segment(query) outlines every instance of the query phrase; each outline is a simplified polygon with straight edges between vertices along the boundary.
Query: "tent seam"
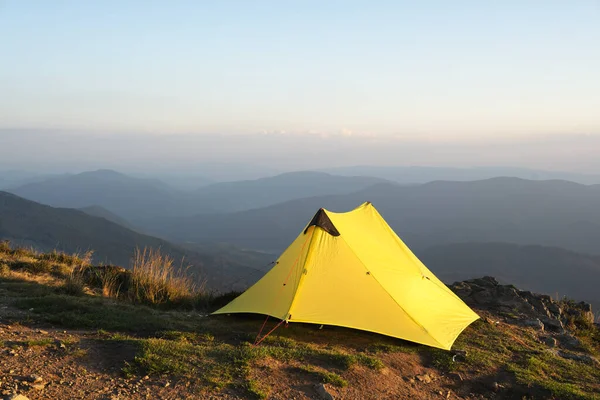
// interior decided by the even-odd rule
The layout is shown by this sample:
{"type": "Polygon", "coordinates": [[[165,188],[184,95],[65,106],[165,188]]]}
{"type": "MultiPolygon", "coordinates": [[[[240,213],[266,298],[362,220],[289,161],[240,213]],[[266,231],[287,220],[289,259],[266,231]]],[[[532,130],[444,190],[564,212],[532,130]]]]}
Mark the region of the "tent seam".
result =
{"type": "MultiPolygon", "coordinates": [[[[290,319],[292,308],[295,303],[303,281],[303,276],[302,272],[299,281],[298,279],[298,284],[295,291],[291,302],[286,315],[286,320],[290,319]]],[[[310,240],[308,244],[306,252],[306,256],[302,265],[303,269],[306,269],[306,266],[312,246],[315,235],[316,229],[319,227],[315,226],[312,231],[310,240]]]]}

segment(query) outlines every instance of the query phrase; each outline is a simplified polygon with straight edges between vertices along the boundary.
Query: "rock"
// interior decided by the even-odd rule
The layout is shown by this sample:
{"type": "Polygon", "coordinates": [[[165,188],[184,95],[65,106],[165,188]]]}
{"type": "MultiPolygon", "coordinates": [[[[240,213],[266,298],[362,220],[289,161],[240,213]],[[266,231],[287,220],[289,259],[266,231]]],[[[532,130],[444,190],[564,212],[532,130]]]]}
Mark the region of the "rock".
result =
{"type": "Polygon", "coordinates": [[[597,359],[591,356],[586,354],[572,353],[559,350],[559,351],[556,352],[557,355],[563,358],[586,363],[592,365],[600,365],[600,361],[597,359]]]}
{"type": "Polygon", "coordinates": [[[42,335],[47,335],[48,333],[47,331],[43,330],[37,330],[37,333],[44,334],[42,335]]]}
{"type": "Polygon", "coordinates": [[[490,290],[485,289],[476,292],[471,295],[471,297],[476,304],[482,305],[490,303],[496,298],[495,293],[490,290]]]}
{"type": "Polygon", "coordinates": [[[532,296],[526,299],[534,308],[537,312],[544,315],[548,317],[552,317],[552,315],[542,300],[534,295],[530,295],[532,296]]]}
{"type": "Polygon", "coordinates": [[[520,321],[520,324],[524,326],[531,327],[544,332],[545,326],[540,319],[534,319],[532,320],[526,320],[520,321]]]}
{"type": "Polygon", "coordinates": [[[432,382],[432,379],[430,375],[428,374],[421,374],[423,375],[418,375],[417,374],[416,379],[421,382],[427,383],[427,384],[432,382]]]}
{"type": "Polygon", "coordinates": [[[36,383],[43,382],[43,378],[40,376],[36,374],[32,374],[27,378],[29,382],[36,383]]]}
{"type": "Polygon", "coordinates": [[[43,390],[45,388],[46,384],[47,383],[41,382],[30,383],[31,388],[35,389],[36,390],[43,390]]]}
{"type": "Polygon", "coordinates": [[[453,350],[452,353],[453,355],[452,360],[455,362],[462,362],[466,361],[467,353],[465,350],[453,350]]]}
{"type": "Polygon", "coordinates": [[[544,343],[549,347],[553,348],[556,347],[557,343],[557,341],[554,337],[550,336],[549,336],[544,339],[544,343]]]}
{"type": "Polygon", "coordinates": [[[549,330],[562,334],[566,333],[563,325],[561,321],[553,318],[545,317],[541,317],[540,319],[543,323],[548,331],[549,330]]]}
{"type": "Polygon", "coordinates": [[[548,305],[548,310],[556,317],[558,317],[562,315],[562,310],[559,305],[554,302],[553,302],[549,304],[548,305]]]}
{"type": "Polygon", "coordinates": [[[499,282],[493,277],[489,276],[485,276],[482,278],[467,280],[466,282],[477,285],[482,287],[493,288],[499,286],[499,282]]]}
{"type": "Polygon", "coordinates": [[[563,334],[565,335],[560,335],[558,338],[562,346],[571,349],[576,349],[581,348],[581,342],[575,337],[569,334],[563,334]]]}
{"type": "Polygon", "coordinates": [[[25,396],[20,394],[13,394],[9,396],[8,396],[6,400],[29,400],[28,397],[25,396]]]}
{"type": "Polygon", "coordinates": [[[494,392],[498,392],[500,388],[500,384],[499,386],[498,382],[494,382],[491,384],[491,388],[494,392]]]}
{"type": "Polygon", "coordinates": [[[320,383],[322,384],[319,384],[315,385],[315,390],[320,398],[324,400],[334,400],[334,399],[333,395],[329,392],[326,386],[327,385],[320,383]]]}

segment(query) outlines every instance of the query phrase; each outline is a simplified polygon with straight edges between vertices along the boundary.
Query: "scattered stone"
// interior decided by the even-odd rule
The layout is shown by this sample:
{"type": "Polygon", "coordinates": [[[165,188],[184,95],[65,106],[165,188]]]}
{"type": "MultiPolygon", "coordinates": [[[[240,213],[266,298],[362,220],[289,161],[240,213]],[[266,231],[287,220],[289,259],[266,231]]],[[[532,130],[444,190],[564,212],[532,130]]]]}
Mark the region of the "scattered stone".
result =
{"type": "Polygon", "coordinates": [[[325,384],[320,383],[320,384],[315,385],[315,390],[320,398],[324,400],[334,400],[334,399],[333,395],[329,392],[325,384]]]}
{"type": "Polygon", "coordinates": [[[31,388],[35,389],[36,390],[42,390],[46,387],[46,383],[44,382],[35,382],[30,384],[31,388]]]}
{"type": "Polygon", "coordinates": [[[600,361],[597,359],[591,356],[586,354],[572,353],[559,350],[559,351],[556,352],[557,355],[563,358],[582,362],[593,365],[600,365],[600,361]]]}
{"type": "Polygon", "coordinates": [[[557,341],[554,337],[550,336],[549,336],[544,339],[544,343],[549,347],[552,348],[556,347],[557,343],[557,341]]]}
{"type": "Polygon", "coordinates": [[[36,383],[43,382],[43,378],[39,375],[35,374],[32,374],[27,378],[29,382],[36,383]]]}
{"type": "Polygon", "coordinates": [[[452,351],[453,355],[452,360],[455,362],[462,362],[466,361],[467,353],[465,350],[454,350],[452,351]]]}
{"type": "MultiPolygon", "coordinates": [[[[484,277],[455,283],[449,287],[469,305],[497,314],[505,315],[508,323],[533,327],[541,331],[546,331],[562,335],[566,334],[565,323],[574,316],[576,321],[582,321],[594,323],[594,316],[591,304],[583,302],[576,303],[572,302],[557,302],[549,296],[520,290],[511,285],[500,285],[497,280],[492,277],[484,277]]],[[[488,318],[487,323],[493,323],[488,318]]]]}
{"type": "Polygon", "coordinates": [[[558,338],[562,346],[571,349],[576,349],[581,348],[581,342],[577,338],[572,335],[568,334],[565,334],[558,337],[558,338]]]}
{"type": "Polygon", "coordinates": [[[554,316],[558,317],[562,315],[562,310],[559,305],[554,302],[553,302],[549,304],[547,308],[554,316]]]}
{"type": "Polygon", "coordinates": [[[491,388],[494,392],[498,392],[500,388],[500,384],[499,386],[498,382],[494,382],[491,384],[491,388]]]}
{"type": "Polygon", "coordinates": [[[560,320],[552,318],[546,317],[541,317],[541,320],[549,330],[556,332],[560,334],[564,334],[566,332],[563,324],[560,320]]]}
{"type": "Polygon", "coordinates": [[[25,396],[20,394],[13,394],[9,396],[8,396],[6,400],[29,400],[28,397],[25,396]]]}
{"type": "Polygon", "coordinates": [[[522,326],[532,327],[536,329],[537,330],[543,331],[545,330],[545,326],[544,324],[541,320],[536,318],[537,319],[529,320],[524,320],[520,322],[522,326]]]}
{"type": "Polygon", "coordinates": [[[170,386],[170,382],[167,381],[164,385],[164,387],[169,387],[170,386]]]}
{"type": "Polygon", "coordinates": [[[416,378],[418,380],[421,382],[427,383],[427,384],[432,382],[432,379],[430,375],[428,374],[423,374],[421,375],[417,375],[416,378]]]}
{"type": "Polygon", "coordinates": [[[41,330],[37,330],[37,333],[45,335],[49,334],[48,333],[47,331],[43,330],[39,329],[41,330]]]}

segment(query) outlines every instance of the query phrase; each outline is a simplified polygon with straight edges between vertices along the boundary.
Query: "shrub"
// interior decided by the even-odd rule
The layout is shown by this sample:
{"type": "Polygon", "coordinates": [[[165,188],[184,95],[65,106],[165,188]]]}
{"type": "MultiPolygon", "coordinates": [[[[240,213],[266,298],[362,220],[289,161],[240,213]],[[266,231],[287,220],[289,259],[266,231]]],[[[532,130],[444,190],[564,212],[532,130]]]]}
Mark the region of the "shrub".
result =
{"type": "Polygon", "coordinates": [[[131,280],[129,290],[129,296],[132,301],[137,302],[151,304],[178,303],[193,302],[200,291],[192,279],[187,275],[183,269],[175,269],[173,265],[173,259],[168,256],[162,254],[159,250],[144,248],[144,250],[136,249],[133,258],[131,273],[131,280]]]}
{"type": "Polygon", "coordinates": [[[78,254],[69,255],[63,252],[57,251],[55,248],[52,252],[39,255],[39,258],[42,260],[74,266],[87,266],[91,264],[91,260],[93,255],[93,251],[88,251],[82,255],[78,254]]]}
{"type": "Polygon", "coordinates": [[[12,250],[12,254],[13,256],[22,257],[33,257],[37,255],[35,251],[32,248],[28,249],[20,247],[19,247],[12,250]]]}
{"type": "Polygon", "coordinates": [[[9,253],[11,252],[11,248],[10,243],[9,241],[0,241],[0,253],[9,253]]]}
{"type": "Polygon", "coordinates": [[[10,271],[10,269],[8,265],[4,263],[0,263],[0,276],[5,276],[9,275],[10,271]]]}
{"type": "Polygon", "coordinates": [[[85,288],[84,271],[81,269],[75,269],[70,272],[66,277],[62,289],[66,294],[76,296],[82,296],[85,292],[85,288]]]}
{"type": "Polygon", "coordinates": [[[53,263],[48,260],[41,259],[36,262],[33,262],[29,264],[28,265],[25,269],[27,271],[34,274],[50,273],[52,271],[53,267],[53,263]]]}
{"type": "Polygon", "coordinates": [[[123,283],[123,274],[117,270],[113,268],[103,268],[105,269],[98,270],[97,273],[102,291],[102,295],[105,297],[118,297],[123,283]]]}

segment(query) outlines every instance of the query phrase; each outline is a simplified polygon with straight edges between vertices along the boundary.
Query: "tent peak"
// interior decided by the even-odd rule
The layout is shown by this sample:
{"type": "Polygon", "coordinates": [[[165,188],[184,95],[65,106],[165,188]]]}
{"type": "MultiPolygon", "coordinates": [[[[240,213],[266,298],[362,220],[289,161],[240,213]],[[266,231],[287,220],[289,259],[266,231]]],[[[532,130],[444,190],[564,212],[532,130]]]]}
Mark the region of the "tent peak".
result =
{"type": "Polygon", "coordinates": [[[324,209],[320,208],[309,223],[303,233],[306,234],[311,226],[317,226],[319,227],[328,233],[333,236],[340,236],[340,233],[334,225],[324,209]]]}

